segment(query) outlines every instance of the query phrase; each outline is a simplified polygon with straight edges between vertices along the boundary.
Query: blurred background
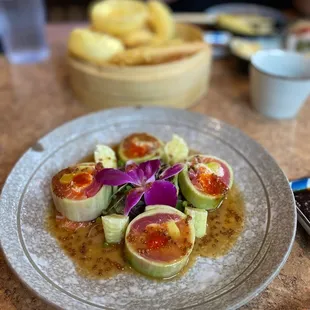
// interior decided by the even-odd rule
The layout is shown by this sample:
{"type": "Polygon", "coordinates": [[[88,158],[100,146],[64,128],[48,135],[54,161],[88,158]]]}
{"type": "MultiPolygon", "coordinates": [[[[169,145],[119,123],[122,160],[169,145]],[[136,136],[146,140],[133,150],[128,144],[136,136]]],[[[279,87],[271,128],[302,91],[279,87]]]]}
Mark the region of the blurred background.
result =
{"type": "MultiPolygon", "coordinates": [[[[186,12],[203,11],[211,6],[224,3],[241,3],[239,2],[255,3],[272,7],[282,9],[291,9],[295,8],[303,13],[310,12],[310,0],[299,0],[295,1],[289,0],[269,0],[243,1],[237,0],[233,1],[221,0],[168,0],[166,1],[175,12],[181,12],[188,11],[186,12]]],[[[82,21],[87,20],[87,11],[89,6],[92,1],[88,0],[46,0],[47,14],[47,20],[51,22],[58,21],[56,22],[67,21],[82,21]]]]}
{"type": "MultiPolygon", "coordinates": [[[[281,49],[310,54],[310,0],[254,0],[250,1],[230,0],[199,0],[119,1],[77,0],[0,0],[0,23],[2,52],[11,64],[27,64],[41,62],[51,58],[53,52],[48,39],[48,30],[56,26],[65,27],[57,32],[57,36],[66,36],[69,56],[73,59],[85,62],[89,65],[101,65],[105,63],[135,66],[168,62],[173,59],[180,59],[193,54],[207,45],[212,47],[211,52],[213,58],[225,58],[233,56],[237,65],[235,69],[247,74],[251,57],[260,50],[281,49]],[[152,47],[153,57],[146,56],[146,47],[152,47]],[[163,57],[154,46],[162,46],[163,57]],[[139,48],[134,57],[131,53],[130,49],[139,48]],[[155,8],[149,9],[155,4],[155,8]]],[[[67,52],[63,52],[64,59],[67,52]]]]}
{"type": "MultiPolygon", "coordinates": [[[[1,26],[3,33],[0,43],[0,51],[3,52],[2,46],[9,46],[7,55],[11,54],[10,48],[14,46],[15,50],[17,45],[21,44],[22,38],[16,36],[16,33],[21,33],[18,27],[25,31],[25,24],[30,25],[29,19],[35,21],[35,23],[43,25],[45,22],[50,23],[85,22],[89,19],[89,6],[95,1],[89,0],[30,0],[26,6],[24,0],[0,0],[0,14],[3,7],[2,22],[7,17],[7,23],[1,26]],[[40,14],[45,16],[45,21],[40,20],[40,14]],[[5,30],[6,24],[8,27],[7,31],[5,30]],[[40,9],[44,14],[39,13],[40,9]],[[22,16],[27,19],[22,20],[22,16]],[[19,23],[15,23],[18,19],[19,23]],[[41,7],[36,10],[40,5],[41,7]]],[[[310,16],[310,0],[257,0],[247,1],[233,0],[229,1],[225,0],[162,0],[168,4],[173,11],[177,13],[182,12],[203,12],[214,6],[222,4],[235,4],[240,3],[240,8],[244,4],[257,4],[272,8],[277,9],[286,14],[286,16],[301,17],[310,16]]],[[[14,63],[20,63],[19,59],[10,61],[14,63]]],[[[191,22],[191,20],[182,20],[182,22],[191,22]]],[[[44,42],[43,33],[42,37],[39,41],[44,42]]],[[[29,29],[28,38],[31,37],[29,29]]],[[[25,38],[25,33],[21,36],[25,38]]],[[[212,43],[207,39],[207,43],[212,43]]],[[[30,26],[34,28],[35,24],[30,26]]],[[[31,63],[31,56],[29,58],[31,63]]]]}

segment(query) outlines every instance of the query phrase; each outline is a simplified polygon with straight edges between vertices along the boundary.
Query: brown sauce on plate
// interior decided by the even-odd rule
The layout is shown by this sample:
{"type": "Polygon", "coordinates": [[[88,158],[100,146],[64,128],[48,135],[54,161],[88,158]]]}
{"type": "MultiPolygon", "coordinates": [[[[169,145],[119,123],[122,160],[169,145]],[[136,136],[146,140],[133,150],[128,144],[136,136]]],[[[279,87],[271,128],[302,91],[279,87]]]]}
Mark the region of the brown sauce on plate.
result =
{"type": "Polygon", "coordinates": [[[208,224],[207,235],[204,237],[196,240],[192,255],[193,256],[198,256],[214,258],[222,256],[229,252],[237,240],[243,229],[244,225],[244,202],[241,194],[237,187],[234,185],[228,194],[227,198],[219,208],[212,212],[208,212],[208,224]]]}
{"type": "MultiPolygon", "coordinates": [[[[84,276],[94,278],[108,278],[124,272],[134,272],[130,267],[126,261],[123,254],[124,244],[114,245],[109,245],[105,243],[102,225],[100,220],[95,221],[88,226],[80,228],[75,231],[68,231],[60,226],[56,219],[56,212],[54,206],[52,205],[47,216],[46,223],[46,227],[52,236],[56,238],[60,246],[75,264],[78,272],[84,276]]],[[[181,273],[181,275],[194,264],[196,256],[200,256],[214,258],[225,255],[234,245],[243,229],[244,223],[244,204],[241,193],[237,187],[233,186],[221,207],[213,211],[208,213],[208,233],[204,238],[196,239],[194,249],[191,255],[189,264],[181,273]]]]}
{"type": "Polygon", "coordinates": [[[108,278],[119,273],[129,271],[130,267],[125,262],[123,252],[124,244],[109,245],[105,243],[102,225],[99,220],[95,221],[88,226],[80,228],[75,231],[68,230],[65,228],[61,227],[60,223],[56,221],[56,211],[53,205],[51,205],[45,226],[52,236],[56,238],[60,246],[73,261],[75,264],[78,272],[85,276],[108,278]]]}

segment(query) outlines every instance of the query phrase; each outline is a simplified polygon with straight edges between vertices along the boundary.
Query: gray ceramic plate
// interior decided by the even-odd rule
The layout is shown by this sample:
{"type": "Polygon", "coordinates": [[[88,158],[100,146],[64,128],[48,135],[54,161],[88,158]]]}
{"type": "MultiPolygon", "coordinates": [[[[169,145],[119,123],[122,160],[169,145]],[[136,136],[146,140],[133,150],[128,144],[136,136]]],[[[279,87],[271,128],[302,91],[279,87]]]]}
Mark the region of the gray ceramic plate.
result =
{"type": "Polygon", "coordinates": [[[264,149],[239,131],[219,121],[184,111],[167,109],[129,108],[99,112],[80,118],[62,126],[41,139],[33,148],[28,150],[15,166],[7,180],[3,190],[0,205],[1,241],[6,256],[13,269],[26,284],[43,298],[57,306],[67,309],[204,309],[234,309],[244,304],[263,290],[276,275],[287,259],[293,242],[296,224],[296,213],[292,193],[287,179],[275,162],[264,149]],[[110,280],[89,280],[78,275],[70,259],[66,257],[55,241],[44,228],[43,222],[45,211],[50,202],[49,181],[55,172],[75,162],[92,151],[97,142],[109,144],[118,142],[122,137],[136,131],[147,131],[156,135],[164,140],[168,140],[174,132],[184,137],[189,143],[191,148],[221,157],[229,162],[235,170],[235,181],[243,192],[246,205],[246,218],[245,229],[233,249],[224,257],[217,259],[200,259],[181,280],[174,280],[167,282],[155,282],[139,276],[120,275],[110,280]]]}

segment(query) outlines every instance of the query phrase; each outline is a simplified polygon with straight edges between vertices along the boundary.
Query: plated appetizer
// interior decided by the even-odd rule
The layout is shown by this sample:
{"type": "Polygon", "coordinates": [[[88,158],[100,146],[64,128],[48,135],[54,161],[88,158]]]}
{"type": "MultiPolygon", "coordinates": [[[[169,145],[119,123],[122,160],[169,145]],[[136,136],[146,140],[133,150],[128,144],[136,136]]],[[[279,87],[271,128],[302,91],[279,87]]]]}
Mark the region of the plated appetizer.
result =
{"type": "Polygon", "coordinates": [[[148,133],[133,133],[123,139],[118,146],[113,149],[105,145],[97,145],[89,162],[77,164],[62,170],[54,175],[51,181],[52,198],[55,206],[48,220],[48,228],[83,273],[102,277],[135,270],[148,277],[163,279],[171,278],[180,273],[192,258],[198,255],[213,257],[225,254],[234,244],[243,228],[243,208],[241,196],[233,186],[233,170],[226,161],[211,155],[193,154],[183,138],[175,135],[166,143],[148,133]]]}

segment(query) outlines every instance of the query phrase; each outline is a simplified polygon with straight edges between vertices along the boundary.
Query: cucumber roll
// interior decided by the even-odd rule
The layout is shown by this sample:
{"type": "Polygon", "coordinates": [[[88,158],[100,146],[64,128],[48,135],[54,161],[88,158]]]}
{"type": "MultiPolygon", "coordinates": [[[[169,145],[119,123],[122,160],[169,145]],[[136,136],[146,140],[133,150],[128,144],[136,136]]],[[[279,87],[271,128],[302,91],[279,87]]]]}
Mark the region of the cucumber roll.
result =
{"type": "Polygon", "coordinates": [[[95,177],[98,172],[103,169],[102,164],[88,163],[82,163],[62,170],[52,177],[51,190],[52,196],[56,209],[69,220],[77,222],[89,221],[98,217],[104,209],[106,209],[109,203],[112,192],[112,186],[103,186],[98,182],[97,182],[95,177]]]}
{"type": "Polygon", "coordinates": [[[204,155],[195,155],[188,158],[186,166],[179,175],[179,183],[181,191],[184,196],[194,207],[207,210],[214,209],[220,205],[227,194],[233,183],[233,173],[232,169],[227,162],[214,156],[204,155]]]}
{"type": "Polygon", "coordinates": [[[121,160],[125,162],[131,160],[137,163],[140,163],[148,160],[157,158],[161,158],[163,153],[163,145],[162,141],[155,137],[149,134],[145,133],[133,133],[125,138],[120,144],[118,150],[118,154],[121,160]]]}
{"type": "Polygon", "coordinates": [[[169,278],[175,275],[187,264],[189,256],[193,248],[195,240],[195,230],[191,218],[174,208],[169,206],[159,205],[154,205],[138,216],[128,225],[125,237],[125,255],[132,266],[141,273],[148,276],[158,278],[169,278]]]}

